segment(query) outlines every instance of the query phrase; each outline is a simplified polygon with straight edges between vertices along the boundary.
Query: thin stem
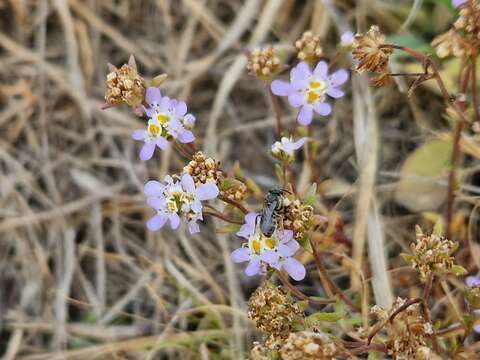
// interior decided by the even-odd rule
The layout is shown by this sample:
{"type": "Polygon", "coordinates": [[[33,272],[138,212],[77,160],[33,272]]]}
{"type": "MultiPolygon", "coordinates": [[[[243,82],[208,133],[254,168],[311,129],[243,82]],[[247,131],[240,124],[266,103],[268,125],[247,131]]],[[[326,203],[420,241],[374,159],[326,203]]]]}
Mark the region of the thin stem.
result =
{"type": "Polygon", "coordinates": [[[217,212],[203,211],[203,215],[216,217],[226,222],[233,224],[243,225],[243,221],[239,221],[228,218],[225,216],[217,212]]]}
{"type": "Polygon", "coordinates": [[[472,80],[471,78],[473,102],[475,116],[475,120],[478,121],[480,120],[479,107],[479,102],[477,90],[476,68],[477,60],[477,55],[476,50],[472,57],[472,69],[471,74],[472,80]]]}
{"type": "Polygon", "coordinates": [[[281,136],[283,131],[282,116],[282,112],[277,98],[273,93],[271,89],[270,84],[266,84],[270,98],[272,102],[273,108],[274,111],[276,116],[277,134],[279,140],[281,136]]]}
{"type": "Polygon", "coordinates": [[[226,197],[226,196],[221,195],[220,194],[219,199],[237,208],[245,214],[247,214],[249,211],[241,204],[234,200],[232,200],[226,197]]]}
{"type": "MultiPolygon", "coordinates": [[[[430,311],[429,312],[428,302],[431,293],[434,277],[434,275],[430,275],[427,280],[424,290],[424,292],[422,300],[422,306],[423,314],[424,318],[427,323],[431,324],[430,311]]],[[[431,336],[434,351],[438,354],[440,354],[440,348],[437,337],[435,332],[433,332],[431,336]]]]}
{"type": "Polygon", "coordinates": [[[330,277],[323,263],[319,252],[312,240],[310,238],[310,243],[312,247],[315,263],[323,286],[328,297],[332,297],[335,293],[354,311],[360,312],[359,307],[354,304],[351,300],[336,284],[330,277]]]}
{"type": "Polygon", "coordinates": [[[188,153],[183,146],[182,147],[179,143],[175,142],[174,145],[175,149],[177,149],[177,150],[181,155],[190,160],[191,158],[191,154],[188,153]]]}
{"type": "Polygon", "coordinates": [[[337,301],[334,299],[317,299],[319,298],[314,299],[308,296],[302,292],[292,284],[291,284],[286,276],[281,272],[277,272],[277,274],[283,285],[287,287],[296,297],[302,300],[306,300],[313,304],[320,305],[324,305],[334,303],[337,301]]]}

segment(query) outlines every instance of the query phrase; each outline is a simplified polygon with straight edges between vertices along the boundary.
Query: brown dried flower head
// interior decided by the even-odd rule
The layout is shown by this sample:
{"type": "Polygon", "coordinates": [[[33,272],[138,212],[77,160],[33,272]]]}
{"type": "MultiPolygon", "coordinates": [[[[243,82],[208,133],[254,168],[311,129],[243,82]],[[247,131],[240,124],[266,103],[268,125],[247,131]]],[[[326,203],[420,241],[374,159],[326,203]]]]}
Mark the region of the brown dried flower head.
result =
{"type": "Polygon", "coordinates": [[[476,0],[468,0],[460,6],[459,11],[459,18],[455,21],[454,26],[455,29],[462,32],[469,43],[474,47],[478,47],[480,43],[480,1],[476,0]]]}
{"type": "Polygon", "coordinates": [[[284,338],[292,331],[294,326],[301,318],[302,312],[296,303],[292,299],[283,289],[265,281],[261,286],[257,288],[250,298],[248,305],[248,317],[254,321],[258,329],[277,338],[279,337],[284,338]]]}
{"type": "Polygon", "coordinates": [[[316,36],[315,37],[311,31],[305,31],[302,35],[300,39],[295,42],[295,46],[297,50],[297,55],[298,59],[312,63],[316,62],[323,57],[323,50],[321,44],[320,37],[316,36]]]}
{"type": "Polygon", "coordinates": [[[358,62],[356,69],[357,72],[362,73],[366,71],[382,74],[386,73],[388,70],[388,64],[389,58],[394,49],[381,47],[381,45],[385,44],[386,36],[382,33],[381,33],[378,26],[372,26],[365,34],[358,34],[355,36],[353,56],[358,62]]]}
{"type": "Polygon", "coordinates": [[[271,350],[266,347],[265,345],[258,342],[256,342],[250,352],[249,356],[249,360],[271,360],[271,355],[270,357],[271,350]]]}
{"type": "Polygon", "coordinates": [[[238,179],[232,178],[226,178],[222,183],[220,190],[220,195],[230,200],[238,201],[242,201],[246,199],[248,195],[248,189],[246,185],[238,179]]]}
{"type": "Polygon", "coordinates": [[[435,49],[436,53],[440,58],[444,58],[450,56],[458,57],[462,57],[466,56],[470,52],[471,47],[459,33],[453,29],[451,29],[445,33],[435,37],[431,43],[432,47],[435,49]]]}
{"type": "Polygon", "coordinates": [[[430,235],[424,235],[419,225],[416,228],[416,241],[410,245],[412,251],[412,255],[404,255],[405,260],[415,269],[419,271],[422,282],[425,281],[435,273],[454,273],[458,275],[464,269],[454,264],[454,260],[452,253],[457,249],[458,244],[441,236],[439,231],[435,231],[430,235]]]}
{"type": "Polygon", "coordinates": [[[311,228],[313,223],[313,207],[310,205],[304,204],[301,200],[296,197],[292,196],[285,196],[283,204],[283,228],[294,231],[294,237],[297,241],[302,240],[311,228]]]}
{"type": "MultiPolygon", "coordinates": [[[[421,312],[420,304],[413,304],[395,316],[393,323],[387,322],[388,339],[387,344],[388,353],[395,359],[413,359],[417,360],[426,359],[433,359],[433,353],[428,346],[428,341],[433,331],[431,324],[426,322],[424,317],[421,312]]],[[[405,304],[406,300],[401,298],[397,298],[393,305],[389,315],[391,315],[399,308],[405,304]]]]}
{"type": "Polygon", "coordinates": [[[108,105],[119,105],[125,103],[134,109],[136,109],[144,100],[146,85],[145,81],[138,73],[135,61],[133,56],[131,56],[128,64],[124,64],[119,69],[109,63],[110,73],[107,74],[105,99],[108,105]]]}
{"type": "Polygon", "coordinates": [[[306,331],[299,332],[291,333],[282,346],[279,352],[282,360],[323,360],[346,359],[354,359],[341,344],[333,341],[325,334],[306,331]]]}
{"type": "Polygon", "coordinates": [[[273,76],[282,70],[282,65],[281,61],[273,47],[268,47],[264,48],[256,48],[248,55],[248,59],[247,68],[250,74],[262,80],[267,81],[271,80],[273,76]]]}
{"type": "Polygon", "coordinates": [[[200,150],[192,156],[192,160],[184,168],[184,172],[188,173],[194,180],[195,184],[204,184],[207,182],[214,182],[215,184],[219,184],[219,181],[223,178],[223,174],[220,168],[220,163],[212,158],[207,158],[200,150]]]}

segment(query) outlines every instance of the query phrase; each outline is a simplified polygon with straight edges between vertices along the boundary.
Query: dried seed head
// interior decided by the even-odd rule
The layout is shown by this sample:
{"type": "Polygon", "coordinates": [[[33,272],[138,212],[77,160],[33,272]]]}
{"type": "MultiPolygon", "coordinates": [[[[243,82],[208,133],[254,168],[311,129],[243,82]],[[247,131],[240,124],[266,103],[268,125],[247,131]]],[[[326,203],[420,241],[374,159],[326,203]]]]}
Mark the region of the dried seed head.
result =
{"type": "Polygon", "coordinates": [[[249,360],[269,360],[272,358],[269,356],[271,351],[264,345],[258,342],[256,342],[253,347],[249,355],[249,360]]]}
{"type": "Polygon", "coordinates": [[[278,57],[274,48],[272,47],[265,48],[256,48],[248,55],[248,59],[247,68],[250,74],[262,80],[266,81],[270,81],[274,75],[281,71],[282,66],[280,58],[278,57]]]}
{"type": "Polygon", "coordinates": [[[376,87],[380,87],[388,85],[392,83],[393,82],[393,78],[390,74],[386,73],[383,73],[379,75],[371,78],[370,81],[372,85],[376,87]]]}
{"type": "Polygon", "coordinates": [[[469,0],[460,6],[459,11],[459,18],[455,21],[454,26],[455,29],[463,33],[466,39],[471,45],[473,47],[478,47],[480,43],[480,2],[477,0],[469,0]]]}
{"type": "Polygon", "coordinates": [[[431,43],[432,47],[435,49],[436,53],[440,58],[444,58],[450,56],[459,57],[463,57],[467,55],[471,50],[471,46],[466,41],[458,32],[452,29],[445,33],[435,37],[431,43]]]}
{"type": "Polygon", "coordinates": [[[387,72],[389,58],[394,49],[381,47],[385,42],[386,38],[384,34],[380,32],[378,26],[372,26],[369,31],[363,34],[356,34],[354,44],[353,57],[359,61],[356,67],[356,71],[362,73],[366,71],[382,74],[387,72]]]}
{"type": "Polygon", "coordinates": [[[212,158],[208,158],[200,151],[192,155],[192,160],[184,168],[184,172],[188,173],[194,180],[195,184],[204,184],[207,182],[213,182],[218,185],[223,178],[223,174],[220,168],[220,163],[212,158]]]}
{"type": "Polygon", "coordinates": [[[295,46],[297,50],[297,55],[298,59],[312,63],[316,63],[319,59],[323,57],[323,50],[321,46],[321,42],[319,36],[314,36],[311,31],[305,31],[302,35],[300,39],[295,42],[295,46]]]}
{"type": "Polygon", "coordinates": [[[331,340],[326,334],[304,331],[300,332],[291,333],[282,346],[279,352],[282,360],[323,360],[346,359],[353,359],[353,358],[342,345],[331,340]]]}
{"type": "MultiPolygon", "coordinates": [[[[428,346],[428,340],[433,332],[431,324],[426,322],[424,317],[421,313],[421,309],[419,304],[413,304],[400,313],[394,318],[393,323],[388,322],[386,323],[388,334],[387,345],[388,353],[395,359],[433,359],[433,353],[428,346]],[[424,357],[428,355],[430,357],[424,357]]],[[[406,300],[401,298],[397,298],[390,311],[390,315],[392,314],[404,304],[406,300]]]]}
{"type": "Polygon", "coordinates": [[[313,207],[309,205],[305,204],[299,199],[293,196],[285,196],[283,204],[283,228],[294,231],[294,236],[295,240],[302,240],[311,228],[313,223],[313,207]]]}
{"type": "Polygon", "coordinates": [[[421,229],[417,225],[416,241],[410,245],[412,251],[412,255],[409,261],[413,268],[419,271],[422,282],[425,281],[431,276],[436,273],[455,273],[453,253],[458,248],[458,243],[454,242],[436,234],[424,235],[421,229]]]}
{"type": "Polygon", "coordinates": [[[254,321],[257,328],[266,333],[271,335],[275,338],[284,338],[293,330],[294,324],[300,320],[302,313],[299,307],[283,289],[265,281],[251,296],[248,305],[248,317],[254,321]]]}
{"type": "Polygon", "coordinates": [[[119,105],[125,103],[134,109],[141,105],[144,99],[146,86],[145,84],[145,80],[138,74],[135,62],[132,57],[128,64],[124,64],[119,68],[115,68],[114,66],[110,66],[111,72],[107,74],[105,98],[108,105],[119,105]]]}

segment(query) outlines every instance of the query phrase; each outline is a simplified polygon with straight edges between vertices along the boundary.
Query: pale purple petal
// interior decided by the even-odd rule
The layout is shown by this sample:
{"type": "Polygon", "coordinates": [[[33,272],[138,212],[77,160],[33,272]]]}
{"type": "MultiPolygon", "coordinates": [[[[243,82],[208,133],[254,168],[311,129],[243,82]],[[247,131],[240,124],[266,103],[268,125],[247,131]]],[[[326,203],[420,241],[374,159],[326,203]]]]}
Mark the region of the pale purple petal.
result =
{"type": "Polygon", "coordinates": [[[277,253],[273,250],[266,250],[268,251],[264,251],[261,255],[261,260],[262,260],[268,264],[270,265],[274,265],[278,263],[279,257],[277,253]]]}
{"type": "Polygon", "coordinates": [[[280,243],[279,246],[279,251],[284,257],[288,257],[293,255],[297,252],[300,247],[299,243],[295,240],[292,240],[286,243],[280,243]]]}
{"type": "Polygon", "coordinates": [[[165,150],[168,146],[168,141],[163,137],[159,136],[159,137],[155,139],[155,143],[161,150],[165,150]]]}
{"type": "Polygon", "coordinates": [[[304,265],[294,258],[292,257],[288,257],[283,263],[283,267],[287,272],[294,280],[299,281],[305,278],[306,272],[304,265]]]}
{"type": "Polygon", "coordinates": [[[132,135],[132,139],[137,140],[143,140],[148,136],[148,132],[146,130],[142,129],[138,129],[138,130],[133,131],[132,135]]]}
{"type": "Polygon", "coordinates": [[[188,224],[189,233],[192,234],[194,234],[200,232],[200,228],[197,222],[192,220],[188,224]]]}
{"type": "Polygon", "coordinates": [[[291,87],[290,83],[280,80],[274,80],[271,84],[271,89],[273,93],[274,94],[278,96],[288,96],[289,93],[291,89],[291,87]]]}
{"type": "Polygon", "coordinates": [[[243,247],[233,251],[231,254],[231,260],[236,263],[238,263],[245,262],[250,260],[249,249],[245,247],[243,247]]]}
{"type": "Polygon", "coordinates": [[[180,218],[178,214],[174,213],[169,216],[170,224],[170,226],[172,230],[176,230],[178,227],[180,223],[180,218]]]}
{"type": "Polygon", "coordinates": [[[258,215],[258,214],[254,212],[250,212],[244,217],[245,224],[241,226],[240,230],[235,234],[238,236],[243,237],[247,239],[253,234],[255,230],[256,222],[258,215]]]}
{"type": "Polygon", "coordinates": [[[162,228],[165,224],[168,218],[166,215],[162,214],[157,214],[149,220],[147,222],[147,228],[151,231],[156,231],[162,228]]]}
{"type": "Polygon", "coordinates": [[[198,200],[193,202],[192,203],[190,206],[191,210],[196,213],[201,214],[202,208],[203,208],[201,202],[198,200]]]}
{"type": "Polygon", "coordinates": [[[480,286],[480,276],[468,276],[465,280],[466,285],[470,287],[479,286],[480,286]]]}
{"type": "Polygon", "coordinates": [[[319,61],[314,70],[314,76],[321,79],[321,80],[325,80],[327,78],[328,72],[328,64],[324,61],[319,61]]]}
{"type": "Polygon", "coordinates": [[[150,159],[153,155],[155,148],[155,143],[151,141],[147,141],[143,146],[140,152],[140,158],[142,161],[146,161],[150,159]]]}
{"type": "Polygon", "coordinates": [[[317,102],[314,107],[315,112],[316,112],[320,115],[325,116],[329,115],[332,111],[330,104],[321,102],[317,102]]]}
{"type": "Polygon", "coordinates": [[[192,176],[187,173],[184,173],[181,178],[181,183],[183,187],[186,191],[190,193],[194,193],[195,191],[195,184],[193,179],[192,176]]]}
{"type": "Polygon", "coordinates": [[[313,111],[312,107],[308,106],[303,106],[300,110],[300,111],[297,117],[297,121],[302,125],[305,126],[309,125],[312,121],[313,117],[313,111]]]}
{"type": "Polygon", "coordinates": [[[292,230],[288,230],[284,229],[286,230],[279,230],[277,233],[279,238],[282,243],[286,243],[293,239],[293,232],[292,230]]]}
{"type": "Polygon", "coordinates": [[[452,0],[452,5],[456,8],[457,8],[465,3],[468,0],[452,0]]]}
{"type": "Polygon", "coordinates": [[[336,87],[340,86],[341,85],[347,81],[349,77],[349,75],[347,71],[343,69],[340,69],[332,74],[329,78],[331,86],[336,87]]]}
{"type": "Polygon", "coordinates": [[[213,199],[217,197],[219,193],[219,190],[216,184],[212,183],[207,183],[199,186],[196,191],[197,196],[199,200],[208,200],[213,199]]]}
{"type": "Polygon", "coordinates": [[[146,91],[145,99],[146,101],[149,105],[153,105],[155,103],[160,104],[160,102],[162,98],[161,93],[159,88],[151,87],[149,87],[146,91]]]}
{"type": "Polygon", "coordinates": [[[354,36],[353,32],[349,31],[345,31],[341,36],[341,45],[346,46],[348,46],[352,44],[354,40],[354,36]]]}
{"type": "Polygon", "coordinates": [[[179,101],[175,106],[175,115],[181,117],[185,115],[187,111],[187,107],[185,102],[181,101],[179,101]]]}
{"type": "Polygon", "coordinates": [[[340,98],[344,96],[345,94],[344,92],[336,88],[332,87],[331,87],[327,90],[327,94],[333,98],[340,98]]]}
{"type": "Polygon", "coordinates": [[[260,267],[261,262],[259,258],[257,257],[252,259],[251,260],[245,270],[245,274],[248,276],[253,276],[259,273],[260,273],[261,269],[261,265],[260,267]]]}
{"type": "Polygon", "coordinates": [[[150,180],[145,184],[144,189],[144,193],[148,196],[158,196],[162,195],[163,191],[166,187],[161,183],[155,180],[150,180]]]}
{"type": "Polygon", "coordinates": [[[153,109],[149,107],[148,108],[142,105],[142,107],[145,113],[148,117],[152,117],[152,116],[154,113],[153,109]]]}
{"type": "Polygon", "coordinates": [[[250,212],[246,214],[244,218],[245,223],[250,225],[254,226],[258,216],[258,214],[254,212],[250,212]]]}
{"type": "Polygon", "coordinates": [[[162,196],[158,197],[151,197],[147,198],[147,205],[148,205],[153,208],[158,210],[160,209],[164,209],[166,204],[166,201],[164,197],[162,196]]]}
{"type": "Polygon", "coordinates": [[[182,143],[189,143],[194,141],[195,140],[195,136],[194,135],[191,131],[187,130],[184,130],[178,134],[178,140],[182,143]]]}
{"type": "Polygon", "coordinates": [[[290,257],[294,255],[296,251],[295,251],[291,248],[285,244],[279,244],[278,246],[278,250],[280,254],[284,257],[290,257]]]}
{"type": "Polygon", "coordinates": [[[291,92],[288,96],[288,100],[290,104],[294,107],[298,107],[304,104],[305,102],[305,98],[300,93],[296,92],[291,92]]]}
{"type": "Polygon", "coordinates": [[[193,124],[194,126],[196,120],[194,115],[193,115],[190,113],[185,115],[183,121],[185,126],[189,127],[193,127],[193,124]]]}
{"type": "Polygon", "coordinates": [[[477,324],[476,326],[475,324],[473,328],[476,333],[480,334],[480,324],[477,324]]]}
{"type": "Polygon", "coordinates": [[[169,97],[165,96],[161,98],[159,105],[162,110],[163,111],[167,111],[172,110],[171,100],[169,97]]]}
{"type": "Polygon", "coordinates": [[[304,62],[300,62],[297,66],[292,69],[290,74],[291,82],[295,82],[299,80],[304,80],[310,76],[311,76],[311,72],[310,68],[308,64],[304,62]]]}
{"type": "Polygon", "coordinates": [[[304,137],[295,142],[292,142],[289,138],[288,141],[283,142],[284,141],[282,141],[284,149],[288,152],[288,151],[292,151],[297,150],[303,146],[307,139],[307,138],[304,137]]]}

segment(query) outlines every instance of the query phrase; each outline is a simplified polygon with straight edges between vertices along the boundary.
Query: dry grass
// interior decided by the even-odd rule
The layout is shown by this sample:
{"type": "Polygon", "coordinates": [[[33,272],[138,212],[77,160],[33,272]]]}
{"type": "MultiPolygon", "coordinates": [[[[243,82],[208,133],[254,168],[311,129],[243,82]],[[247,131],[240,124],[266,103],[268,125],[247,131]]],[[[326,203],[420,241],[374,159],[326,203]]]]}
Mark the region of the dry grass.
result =
{"type": "MultiPolygon", "coordinates": [[[[385,2],[262,0],[103,1],[63,0],[0,1],[0,234],[0,351],[6,359],[243,359],[256,333],[246,317],[245,301],[260,279],[247,277],[229,259],[229,252],[240,244],[236,238],[215,232],[214,221],[207,220],[200,235],[190,236],[184,230],[150,233],[144,228],[151,211],[145,207],[142,191],[146,178],[161,178],[184,167],[184,158],[168,150],[146,164],[137,160],[138,148],[129,135],[142,122],[126,108],[101,110],[107,61],[120,66],[134,53],[142,75],[170,74],[162,91],[186,101],[198,120],[196,131],[200,146],[230,169],[238,159],[244,172],[266,190],[276,184],[272,159],[266,154],[275,137],[275,120],[266,91],[246,74],[244,50],[267,42],[292,54],[292,43],[308,27],[325,39],[326,47],[333,50],[339,34],[356,18],[362,24],[374,18],[386,31],[408,33],[403,20],[415,23],[416,7],[411,15],[409,4],[396,8],[385,2]]],[[[414,238],[413,226],[422,216],[397,205],[393,197],[401,163],[409,152],[426,139],[442,135],[447,123],[433,109],[443,109],[438,95],[424,87],[407,100],[404,84],[366,94],[364,79],[356,79],[347,98],[336,102],[332,118],[327,122],[315,121],[314,135],[321,145],[315,164],[324,207],[341,213],[349,243],[342,251],[345,269],[333,261],[326,263],[333,277],[345,286],[346,267],[352,271],[354,289],[374,286],[370,301],[388,305],[401,286],[403,296],[419,294],[419,284],[396,256],[414,238]],[[390,258],[383,258],[383,241],[390,258]],[[367,246],[376,256],[366,257],[367,246]]],[[[472,161],[464,170],[468,174],[458,201],[466,219],[480,192],[474,179],[477,169],[472,161]]],[[[298,286],[308,294],[325,295],[315,274],[298,286]]],[[[478,262],[478,237],[475,208],[470,220],[470,243],[478,262]]],[[[461,146],[472,158],[479,159],[480,146],[466,136],[461,146]]],[[[437,311],[444,309],[454,287],[463,285],[454,280],[445,295],[439,294],[437,311]]],[[[305,188],[309,181],[308,166],[300,170],[299,186],[305,188]]],[[[467,249],[457,256],[467,261],[464,267],[475,269],[467,249]]],[[[285,123],[295,122],[292,109],[285,106],[285,123]]],[[[308,269],[313,269],[313,258],[304,256],[308,269]]],[[[346,58],[334,66],[351,66],[346,58]]],[[[258,199],[251,199],[251,208],[260,206],[258,199]]],[[[416,20],[426,22],[423,11],[416,20]]]]}

